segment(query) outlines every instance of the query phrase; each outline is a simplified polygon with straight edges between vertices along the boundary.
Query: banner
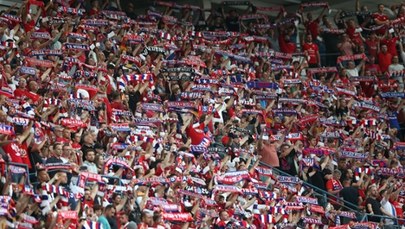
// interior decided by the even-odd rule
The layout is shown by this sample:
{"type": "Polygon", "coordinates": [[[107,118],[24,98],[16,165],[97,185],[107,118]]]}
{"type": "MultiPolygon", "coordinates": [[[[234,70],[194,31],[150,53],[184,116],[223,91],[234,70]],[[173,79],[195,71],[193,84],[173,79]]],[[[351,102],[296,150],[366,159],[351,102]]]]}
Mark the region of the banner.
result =
{"type": "Polygon", "coordinates": [[[64,43],[64,48],[68,50],[74,50],[85,51],[89,51],[90,49],[89,45],[83,44],[67,43],[65,45],[64,43]]]}
{"type": "Polygon", "coordinates": [[[322,31],[322,32],[326,33],[337,34],[341,34],[345,33],[345,30],[341,29],[334,29],[325,28],[321,29],[322,31]]]}
{"type": "Polygon", "coordinates": [[[378,113],[379,111],[380,113],[380,107],[377,106],[366,102],[357,102],[353,104],[354,107],[358,107],[364,109],[370,110],[378,113]]]}
{"type": "Polygon", "coordinates": [[[296,196],[296,201],[300,203],[309,204],[319,205],[318,204],[318,199],[309,197],[301,196],[296,196]]]}
{"type": "Polygon", "coordinates": [[[271,177],[273,175],[272,170],[272,169],[264,167],[257,167],[256,170],[260,175],[265,176],[271,177]]]}
{"type": "Polygon", "coordinates": [[[340,18],[344,18],[356,16],[371,16],[371,12],[369,11],[344,11],[340,14],[340,18]]]}
{"type": "Polygon", "coordinates": [[[169,81],[176,81],[180,80],[185,81],[192,81],[196,78],[195,71],[193,68],[187,68],[189,67],[183,68],[185,67],[180,67],[178,68],[165,68],[161,70],[160,74],[164,77],[169,81]]]}
{"type": "Polygon", "coordinates": [[[51,34],[50,36],[49,32],[33,32],[31,35],[31,39],[47,39],[47,40],[51,39],[51,34]]]}
{"type": "Polygon", "coordinates": [[[306,69],[307,74],[311,75],[314,74],[323,73],[338,72],[337,68],[335,67],[324,67],[320,68],[310,68],[306,69]]]}
{"type": "Polygon", "coordinates": [[[38,66],[48,68],[52,68],[54,66],[54,62],[53,61],[45,60],[38,60],[40,59],[26,57],[24,60],[30,65],[33,66],[38,66]]]}
{"type": "Polygon", "coordinates": [[[200,92],[182,92],[180,95],[182,99],[187,100],[194,100],[203,98],[204,94],[200,92]]]}
{"type": "Polygon", "coordinates": [[[405,98],[405,92],[384,92],[386,93],[382,93],[379,95],[383,98],[403,98],[401,99],[405,98]]]}
{"type": "Polygon", "coordinates": [[[307,3],[302,3],[300,4],[300,8],[304,9],[305,8],[321,7],[325,8],[329,8],[328,2],[305,2],[307,3]]]}
{"type": "Polygon", "coordinates": [[[63,6],[59,6],[57,10],[57,12],[62,13],[64,13],[74,15],[83,16],[83,15],[85,11],[84,9],[80,8],[81,9],[74,8],[63,6]]]}
{"type": "Polygon", "coordinates": [[[128,123],[114,123],[110,125],[110,126],[113,131],[122,132],[130,132],[132,130],[128,123]]]}
{"type": "Polygon", "coordinates": [[[352,219],[356,219],[357,218],[355,212],[341,211],[340,210],[339,216],[348,218],[352,219]]]}
{"type": "Polygon", "coordinates": [[[13,126],[2,124],[0,124],[0,134],[9,135],[14,135],[14,130],[13,126]]]}
{"type": "Polygon", "coordinates": [[[142,52],[141,54],[145,56],[149,55],[149,53],[157,53],[166,55],[166,51],[163,47],[151,46],[147,46],[142,52]]]}
{"type": "Polygon", "coordinates": [[[93,26],[98,27],[107,26],[109,25],[109,21],[108,20],[98,19],[85,19],[87,20],[82,20],[82,23],[87,26],[93,26]]]}
{"type": "Polygon", "coordinates": [[[277,180],[281,183],[287,183],[296,184],[300,183],[300,179],[297,177],[281,176],[277,176],[277,180]]]}
{"type": "Polygon", "coordinates": [[[214,192],[227,192],[238,193],[242,193],[240,188],[235,186],[229,185],[216,185],[214,189],[214,192]]]}
{"type": "Polygon", "coordinates": [[[2,17],[3,17],[13,22],[20,23],[21,23],[22,19],[21,21],[21,18],[15,15],[4,13],[3,12],[2,17]]]}
{"type": "Polygon", "coordinates": [[[169,111],[176,110],[186,109],[190,109],[192,110],[196,108],[196,106],[194,102],[167,102],[167,104],[166,105],[169,111]]]}
{"type": "Polygon", "coordinates": [[[71,171],[72,169],[71,164],[69,163],[47,163],[46,165],[45,163],[45,168],[49,171],[53,171],[51,170],[57,171],[61,171],[59,170],[66,171],[71,171]]]}
{"type": "Polygon", "coordinates": [[[61,49],[49,50],[51,49],[43,49],[41,50],[35,50],[31,51],[30,55],[33,56],[62,56],[62,54],[63,54],[61,49]]]}
{"type": "Polygon", "coordinates": [[[345,158],[352,158],[356,159],[363,160],[367,159],[368,155],[367,153],[358,153],[350,151],[349,151],[344,150],[340,151],[340,157],[345,158]]]}
{"type": "Polygon", "coordinates": [[[290,103],[301,104],[306,103],[306,100],[304,99],[300,99],[288,98],[282,97],[284,98],[279,98],[278,102],[281,103],[290,103]]]}
{"type": "Polygon", "coordinates": [[[144,178],[136,179],[135,176],[133,180],[136,185],[146,185],[155,183],[160,184],[165,184],[169,183],[169,179],[161,177],[144,178]]]}
{"type": "Polygon", "coordinates": [[[304,117],[301,118],[298,122],[300,126],[303,126],[314,123],[315,122],[319,119],[319,116],[315,114],[316,115],[308,115],[304,117]]]}
{"type": "Polygon", "coordinates": [[[258,81],[249,81],[251,82],[247,82],[247,87],[250,88],[254,88],[261,89],[265,88],[274,89],[278,89],[279,87],[277,83],[268,82],[258,81]]]}
{"type": "Polygon", "coordinates": [[[162,104],[148,103],[143,103],[142,102],[141,107],[144,111],[149,111],[147,110],[158,112],[163,112],[164,110],[163,111],[163,106],[162,104]]]}
{"type": "Polygon", "coordinates": [[[104,166],[105,170],[105,171],[109,171],[108,170],[112,164],[113,165],[118,166],[123,168],[128,169],[131,171],[133,171],[134,170],[130,167],[125,159],[117,157],[112,157],[106,161],[104,166]]]}
{"type": "Polygon", "coordinates": [[[101,14],[105,16],[106,18],[114,20],[121,20],[126,18],[127,16],[125,12],[121,11],[116,11],[105,10],[101,11],[101,14]]]}
{"type": "Polygon", "coordinates": [[[358,60],[360,59],[367,60],[367,56],[363,53],[362,54],[348,55],[344,56],[340,56],[337,58],[337,62],[338,64],[344,61],[349,61],[358,60]]]}
{"type": "Polygon", "coordinates": [[[104,183],[104,182],[101,175],[99,174],[92,173],[88,172],[80,172],[79,177],[77,182],[77,186],[83,188],[85,188],[87,182],[93,182],[104,183]]]}
{"type": "Polygon", "coordinates": [[[193,218],[191,214],[189,213],[166,213],[166,212],[162,214],[164,220],[170,221],[181,222],[189,222],[193,221],[193,218]]]}
{"type": "Polygon", "coordinates": [[[319,225],[323,225],[322,220],[317,218],[304,217],[303,220],[305,224],[312,224],[319,225]]]}

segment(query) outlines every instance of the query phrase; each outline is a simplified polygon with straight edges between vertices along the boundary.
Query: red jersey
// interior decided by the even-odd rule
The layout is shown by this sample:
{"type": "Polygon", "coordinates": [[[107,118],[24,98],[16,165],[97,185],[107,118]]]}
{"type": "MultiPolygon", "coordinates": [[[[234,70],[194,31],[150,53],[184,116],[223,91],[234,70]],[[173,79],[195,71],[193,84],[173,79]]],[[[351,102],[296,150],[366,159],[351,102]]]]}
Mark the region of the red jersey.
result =
{"type": "Polygon", "coordinates": [[[365,41],[368,53],[372,56],[377,57],[378,41],[379,40],[369,40],[369,39],[365,41]]]}
{"type": "Polygon", "coordinates": [[[382,72],[384,73],[384,72],[388,71],[388,68],[392,61],[392,56],[390,52],[384,53],[380,52],[379,54],[378,52],[378,62],[382,72]]]}
{"type": "Polygon", "coordinates": [[[27,91],[26,94],[27,97],[32,100],[33,103],[37,103],[40,98],[41,98],[40,95],[37,94],[33,92],[29,91],[27,91]]]}
{"type": "Polygon", "coordinates": [[[7,144],[2,147],[5,152],[10,156],[12,162],[23,164],[26,164],[31,170],[31,165],[28,154],[28,148],[26,144],[25,143],[21,144],[18,142],[14,142],[7,144]]]}
{"type": "Polygon", "coordinates": [[[111,103],[111,107],[112,109],[127,110],[126,106],[120,101],[114,101],[112,102],[111,103]]]}
{"type": "Polygon", "coordinates": [[[318,60],[317,56],[318,50],[319,50],[317,45],[313,43],[304,43],[303,46],[303,51],[306,51],[309,58],[308,64],[318,64],[318,60]]]}
{"type": "Polygon", "coordinates": [[[191,139],[191,144],[195,145],[199,145],[203,140],[205,137],[205,135],[203,131],[204,127],[204,124],[202,123],[200,123],[198,127],[194,128],[192,123],[191,125],[190,123],[189,127],[186,128],[186,132],[187,134],[191,139]]]}
{"type": "Polygon", "coordinates": [[[320,22],[317,18],[317,20],[310,21],[305,24],[306,30],[309,31],[313,38],[314,39],[316,39],[318,37],[319,33],[319,22],[320,22]]]}
{"type": "Polygon", "coordinates": [[[284,35],[285,34],[280,34],[279,37],[279,41],[280,51],[286,53],[294,53],[296,50],[296,46],[293,42],[287,41],[285,40],[284,35]]]}
{"type": "Polygon", "coordinates": [[[404,225],[405,223],[402,207],[402,204],[397,201],[391,201],[392,204],[395,208],[397,217],[399,218],[399,225],[404,225]]]}
{"type": "MultiPolygon", "coordinates": [[[[374,13],[372,16],[373,19],[376,20],[383,22],[387,21],[389,20],[387,16],[383,14],[378,13],[374,13]]],[[[377,30],[376,33],[379,35],[384,35],[386,30],[386,28],[384,25],[383,27],[377,30]]]]}
{"type": "Polygon", "coordinates": [[[346,33],[355,44],[362,45],[363,43],[362,38],[361,40],[360,33],[358,32],[356,32],[356,28],[352,27],[350,27],[346,29],[346,33]]]}
{"type": "Polygon", "coordinates": [[[16,98],[21,98],[26,97],[26,95],[27,89],[23,89],[17,88],[16,90],[15,88],[14,95],[16,98]]]}
{"type": "Polygon", "coordinates": [[[29,32],[35,28],[35,21],[33,20],[28,21],[30,22],[24,23],[24,30],[27,34],[29,32]]]}
{"type": "MultiPolygon", "coordinates": [[[[333,191],[342,190],[343,188],[343,187],[340,182],[339,180],[336,180],[332,178],[333,179],[329,179],[326,183],[326,188],[329,192],[329,190],[333,191]]],[[[333,197],[332,199],[331,197],[331,203],[333,204],[337,204],[337,199],[333,197]]]]}
{"type": "Polygon", "coordinates": [[[399,39],[398,37],[394,37],[390,39],[383,39],[381,42],[382,46],[383,44],[387,45],[388,52],[393,56],[398,56],[398,52],[396,47],[396,43],[399,39]]]}

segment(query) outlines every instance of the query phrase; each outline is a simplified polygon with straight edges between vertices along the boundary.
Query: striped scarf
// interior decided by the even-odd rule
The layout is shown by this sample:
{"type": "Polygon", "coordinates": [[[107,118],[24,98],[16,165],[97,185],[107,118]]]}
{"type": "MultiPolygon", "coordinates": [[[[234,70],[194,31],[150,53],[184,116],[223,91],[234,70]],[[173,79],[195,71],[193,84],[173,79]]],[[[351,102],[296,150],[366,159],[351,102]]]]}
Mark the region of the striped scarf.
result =
{"type": "Polygon", "coordinates": [[[81,229],[100,229],[102,228],[102,224],[98,222],[90,221],[86,221],[83,225],[81,229]]]}
{"type": "Polygon", "coordinates": [[[13,135],[14,133],[14,128],[11,126],[3,124],[0,124],[0,133],[2,134],[9,135],[13,135]]]}
{"type": "Polygon", "coordinates": [[[71,195],[71,193],[66,190],[65,189],[65,188],[61,186],[57,186],[48,184],[46,184],[42,186],[42,189],[48,193],[51,193],[58,194],[67,198],[69,198],[71,195]]]}

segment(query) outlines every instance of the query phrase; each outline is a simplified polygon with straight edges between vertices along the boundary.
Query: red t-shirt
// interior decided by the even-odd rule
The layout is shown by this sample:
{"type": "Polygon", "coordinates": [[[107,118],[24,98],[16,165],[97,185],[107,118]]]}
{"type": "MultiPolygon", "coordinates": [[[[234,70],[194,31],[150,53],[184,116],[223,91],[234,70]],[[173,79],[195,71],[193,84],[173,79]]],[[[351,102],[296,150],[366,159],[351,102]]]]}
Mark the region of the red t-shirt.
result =
{"type": "Polygon", "coordinates": [[[97,15],[98,14],[100,10],[98,9],[96,9],[92,8],[89,12],[89,16],[97,15]]]}
{"type": "MultiPolygon", "coordinates": [[[[335,191],[343,189],[343,187],[340,182],[339,180],[336,180],[332,178],[333,179],[329,179],[326,183],[326,188],[329,192],[329,190],[335,191]]],[[[335,204],[336,198],[331,198],[332,205],[333,204],[335,204]]]]}
{"type": "Polygon", "coordinates": [[[113,101],[115,102],[111,102],[111,107],[112,109],[127,110],[126,106],[121,102],[117,101],[113,101]]]}
{"type": "MultiPolygon", "coordinates": [[[[372,15],[372,17],[375,21],[376,20],[384,22],[385,21],[389,20],[387,16],[383,14],[375,13],[372,15]]],[[[383,27],[377,30],[376,33],[379,35],[384,35],[386,30],[386,28],[384,25],[383,27]]]]}
{"type": "Polygon", "coordinates": [[[29,158],[28,152],[28,148],[26,144],[25,143],[21,144],[20,144],[17,142],[13,142],[8,144],[7,144],[2,147],[4,151],[8,154],[12,162],[23,164],[26,164],[30,170],[32,166],[31,165],[29,158]]]}
{"type": "Polygon", "coordinates": [[[35,24],[34,20],[30,20],[29,22],[25,23],[24,24],[24,29],[26,33],[27,33],[34,29],[35,25],[35,24]]]}
{"type": "Polygon", "coordinates": [[[280,34],[279,37],[279,44],[281,52],[288,53],[294,53],[296,50],[296,46],[293,42],[289,42],[285,41],[284,34],[280,34]]]}
{"type": "Polygon", "coordinates": [[[199,145],[205,137],[205,135],[203,131],[204,127],[204,124],[202,123],[200,123],[198,127],[194,128],[193,129],[193,124],[190,124],[189,127],[186,128],[186,132],[187,134],[191,139],[191,144],[195,145],[199,145]]]}
{"type": "Polygon", "coordinates": [[[318,52],[318,46],[316,44],[312,43],[304,43],[303,46],[303,50],[306,51],[307,51],[309,59],[308,63],[311,64],[318,64],[317,54],[318,52]]]}
{"type": "Polygon", "coordinates": [[[70,143],[70,140],[63,137],[56,137],[55,141],[57,142],[64,143],[70,143]]]}
{"type": "Polygon", "coordinates": [[[138,160],[139,164],[143,167],[144,171],[150,170],[149,169],[149,164],[147,160],[146,159],[145,155],[142,155],[138,160]]]}
{"type": "Polygon", "coordinates": [[[388,68],[392,61],[392,56],[390,52],[384,53],[380,52],[379,54],[378,52],[378,62],[382,72],[384,73],[384,72],[388,71],[388,68]]]}
{"type": "Polygon", "coordinates": [[[321,22],[317,19],[318,20],[314,20],[306,23],[305,28],[306,26],[307,31],[309,31],[312,36],[313,39],[316,39],[318,37],[319,33],[319,22],[321,22]]]}
{"type": "Polygon", "coordinates": [[[356,32],[356,28],[352,27],[350,27],[346,29],[346,33],[355,44],[362,45],[363,43],[363,42],[360,36],[360,33],[356,32]]]}
{"type": "Polygon", "coordinates": [[[404,225],[405,222],[404,221],[402,206],[400,202],[396,201],[390,201],[394,207],[396,211],[396,214],[399,219],[399,225],[404,225]]]}
{"type": "Polygon", "coordinates": [[[14,97],[19,98],[23,97],[27,97],[26,95],[27,89],[23,89],[17,88],[14,92],[14,97]]]}
{"type": "Polygon", "coordinates": [[[369,40],[369,39],[365,41],[369,55],[376,57],[377,57],[378,41],[376,40],[369,40]]]}
{"type": "Polygon", "coordinates": [[[382,46],[383,44],[387,45],[388,52],[393,56],[397,56],[398,54],[397,48],[396,47],[396,43],[399,39],[398,37],[394,37],[390,39],[383,39],[381,42],[382,46]]]}
{"type": "Polygon", "coordinates": [[[90,208],[93,208],[94,204],[94,201],[92,200],[84,200],[83,204],[82,202],[82,207],[84,210],[85,206],[86,206],[90,208]]]}

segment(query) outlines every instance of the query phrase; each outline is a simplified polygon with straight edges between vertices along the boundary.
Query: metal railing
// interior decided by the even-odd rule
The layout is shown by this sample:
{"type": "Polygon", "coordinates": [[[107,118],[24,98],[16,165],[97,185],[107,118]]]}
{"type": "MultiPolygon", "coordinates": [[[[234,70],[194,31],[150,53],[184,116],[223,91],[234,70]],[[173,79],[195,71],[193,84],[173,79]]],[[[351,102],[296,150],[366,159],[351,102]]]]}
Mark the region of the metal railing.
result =
{"type": "MultiPolygon", "coordinates": [[[[325,198],[325,203],[329,203],[327,202],[333,200],[339,200],[337,201],[333,201],[338,205],[344,208],[356,213],[357,221],[360,222],[366,222],[368,221],[368,217],[374,217],[382,219],[390,219],[397,223],[398,222],[398,218],[396,218],[380,215],[371,214],[367,213],[357,210],[358,206],[351,203],[339,197],[319,188],[301,179],[303,186],[309,187],[313,189],[315,193],[314,194],[315,196],[319,196],[325,198]]],[[[293,176],[289,174],[271,166],[263,162],[260,162],[260,165],[268,168],[272,168],[273,174],[278,175],[293,177],[293,176]]],[[[389,224],[390,228],[397,229],[401,228],[401,225],[390,225],[389,224]]]]}

